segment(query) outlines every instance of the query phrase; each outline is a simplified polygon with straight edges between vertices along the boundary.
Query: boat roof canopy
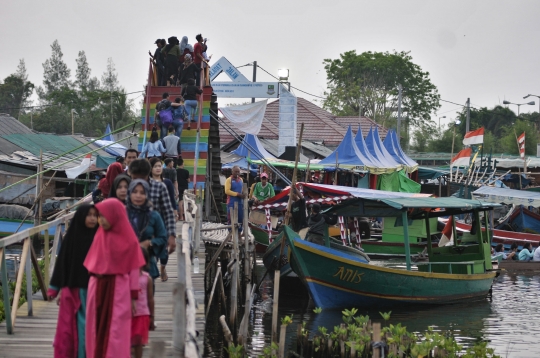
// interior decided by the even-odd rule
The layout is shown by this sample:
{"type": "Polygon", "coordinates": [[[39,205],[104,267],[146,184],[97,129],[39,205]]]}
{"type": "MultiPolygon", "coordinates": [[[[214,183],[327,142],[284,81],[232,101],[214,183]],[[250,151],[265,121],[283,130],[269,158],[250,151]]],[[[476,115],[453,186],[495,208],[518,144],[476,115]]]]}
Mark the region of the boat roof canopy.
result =
{"type": "Polygon", "coordinates": [[[494,203],[487,203],[476,200],[462,199],[450,197],[439,198],[427,197],[420,197],[372,198],[357,198],[359,197],[345,201],[327,211],[343,216],[371,216],[394,217],[401,215],[405,211],[409,210],[409,217],[415,218],[426,217],[424,216],[435,217],[462,214],[475,211],[490,210],[501,205],[494,203]]]}
{"type": "Polygon", "coordinates": [[[512,204],[539,207],[540,205],[540,193],[529,191],[494,187],[482,186],[473,192],[472,196],[484,202],[512,204]]]}

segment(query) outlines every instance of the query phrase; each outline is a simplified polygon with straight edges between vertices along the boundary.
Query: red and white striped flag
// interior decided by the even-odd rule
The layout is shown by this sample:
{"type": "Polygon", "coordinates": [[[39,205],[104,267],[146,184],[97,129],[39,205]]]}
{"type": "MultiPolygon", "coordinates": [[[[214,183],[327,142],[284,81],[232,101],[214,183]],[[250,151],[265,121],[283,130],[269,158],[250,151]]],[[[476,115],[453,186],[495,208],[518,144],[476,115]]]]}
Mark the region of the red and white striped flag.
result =
{"type": "Polygon", "coordinates": [[[484,132],[484,128],[482,127],[478,129],[473,131],[471,131],[466,133],[463,140],[463,144],[466,145],[482,144],[483,142],[484,132]]]}
{"type": "Polygon", "coordinates": [[[448,246],[453,244],[453,216],[450,216],[450,217],[445,225],[444,229],[443,229],[441,238],[438,244],[439,247],[448,246]]]}
{"type": "Polygon", "coordinates": [[[519,153],[521,158],[524,158],[525,154],[525,132],[524,132],[518,137],[518,141],[519,153]]]}
{"type": "Polygon", "coordinates": [[[456,167],[463,166],[469,166],[470,162],[470,158],[472,153],[472,149],[470,148],[466,148],[462,150],[451,160],[451,166],[458,166],[456,167]]]}

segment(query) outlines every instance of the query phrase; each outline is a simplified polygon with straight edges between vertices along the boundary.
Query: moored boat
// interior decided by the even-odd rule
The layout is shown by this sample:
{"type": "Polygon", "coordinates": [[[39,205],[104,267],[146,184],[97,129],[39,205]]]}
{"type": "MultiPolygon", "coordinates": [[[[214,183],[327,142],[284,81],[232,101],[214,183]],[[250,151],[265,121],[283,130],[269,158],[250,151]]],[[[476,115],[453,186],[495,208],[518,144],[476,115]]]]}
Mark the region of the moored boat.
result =
{"type": "MultiPolygon", "coordinates": [[[[401,217],[401,221],[395,223],[402,226],[406,253],[406,269],[381,267],[362,262],[349,254],[341,252],[332,248],[303,241],[288,226],[284,229],[289,248],[289,260],[292,269],[307,287],[316,306],[329,309],[351,307],[389,306],[397,304],[439,304],[486,298],[497,272],[492,269],[489,236],[477,229],[477,242],[459,243],[455,240],[451,246],[434,247],[428,242],[429,261],[424,263],[411,264],[408,230],[409,220],[413,218],[422,218],[427,221],[432,217],[471,212],[479,219],[478,212],[490,210],[499,204],[488,204],[473,200],[450,198],[394,198],[378,200],[358,198],[343,203],[331,210],[340,215],[365,215],[370,212],[379,215],[401,217]]],[[[429,237],[429,225],[425,225],[429,237]]]]}

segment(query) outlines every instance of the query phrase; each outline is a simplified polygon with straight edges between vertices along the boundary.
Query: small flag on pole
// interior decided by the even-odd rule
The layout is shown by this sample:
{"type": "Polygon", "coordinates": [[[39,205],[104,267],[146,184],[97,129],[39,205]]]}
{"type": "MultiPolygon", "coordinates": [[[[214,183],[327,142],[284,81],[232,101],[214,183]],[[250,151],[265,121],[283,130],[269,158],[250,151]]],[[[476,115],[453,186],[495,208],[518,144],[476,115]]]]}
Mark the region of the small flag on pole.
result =
{"type": "Polygon", "coordinates": [[[73,179],[77,178],[79,175],[87,171],[90,167],[92,163],[92,156],[91,154],[87,154],[83,159],[80,165],[79,165],[75,167],[66,169],[65,171],[68,178],[73,179]]]}
{"type": "Polygon", "coordinates": [[[448,246],[453,244],[453,216],[450,216],[450,217],[445,225],[444,229],[443,229],[441,238],[438,244],[439,247],[448,246]]]}
{"type": "Polygon", "coordinates": [[[520,157],[524,159],[525,155],[525,132],[523,132],[518,138],[518,144],[520,157]]]}
{"type": "Polygon", "coordinates": [[[458,166],[456,167],[463,166],[469,166],[470,162],[470,158],[472,153],[472,149],[470,148],[466,148],[462,150],[451,160],[451,166],[458,166]]]}
{"type": "Polygon", "coordinates": [[[463,140],[463,144],[466,145],[482,144],[483,142],[484,132],[484,128],[482,127],[478,129],[473,131],[471,131],[466,133],[463,140]]]}

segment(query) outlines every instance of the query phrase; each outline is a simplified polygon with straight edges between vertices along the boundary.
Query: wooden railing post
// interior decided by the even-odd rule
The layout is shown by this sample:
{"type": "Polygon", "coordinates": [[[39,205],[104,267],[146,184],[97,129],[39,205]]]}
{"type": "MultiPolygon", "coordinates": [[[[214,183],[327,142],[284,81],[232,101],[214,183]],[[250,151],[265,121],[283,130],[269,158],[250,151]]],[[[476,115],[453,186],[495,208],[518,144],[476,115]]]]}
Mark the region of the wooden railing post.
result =
{"type": "Polygon", "coordinates": [[[45,285],[48,289],[49,285],[50,276],[49,273],[49,265],[50,261],[49,250],[50,243],[49,242],[49,232],[48,227],[46,230],[45,228],[44,243],[44,255],[45,269],[44,267],[45,273],[45,285]]]}
{"type": "MultiPolygon", "coordinates": [[[[20,267],[17,274],[16,286],[14,292],[12,305],[11,312],[11,320],[13,326],[15,324],[16,316],[21,290],[23,277],[24,273],[24,269],[28,255],[29,249],[30,240],[28,238],[24,240],[22,252],[21,257],[20,267]]],[[[31,282],[31,275],[30,280],[31,282]]],[[[7,311],[6,314],[7,316],[7,311]]]]}
{"type": "Polygon", "coordinates": [[[10,294],[9,293],[9,287],[7,275],[7,267],[5,253],[5,249],[2,249],[1,256],[0,265],[1,283],[2,281],[3,298],[5,315],[7,334],[13,334],[13,323],[11,319],[11,309],[9,301],[10,294]]]}
{"type": "Polygon", "coordinates": [[[26,283],[27,297],[27,308],[28,316],[33,316],[33,303],[32,298],[33,294],[32,279],[32,267],[31,252],[32,250],[31,239],[30,237],[26,239],[29,243],[27,250],[27,258],[25,262],[26,283]]]}

